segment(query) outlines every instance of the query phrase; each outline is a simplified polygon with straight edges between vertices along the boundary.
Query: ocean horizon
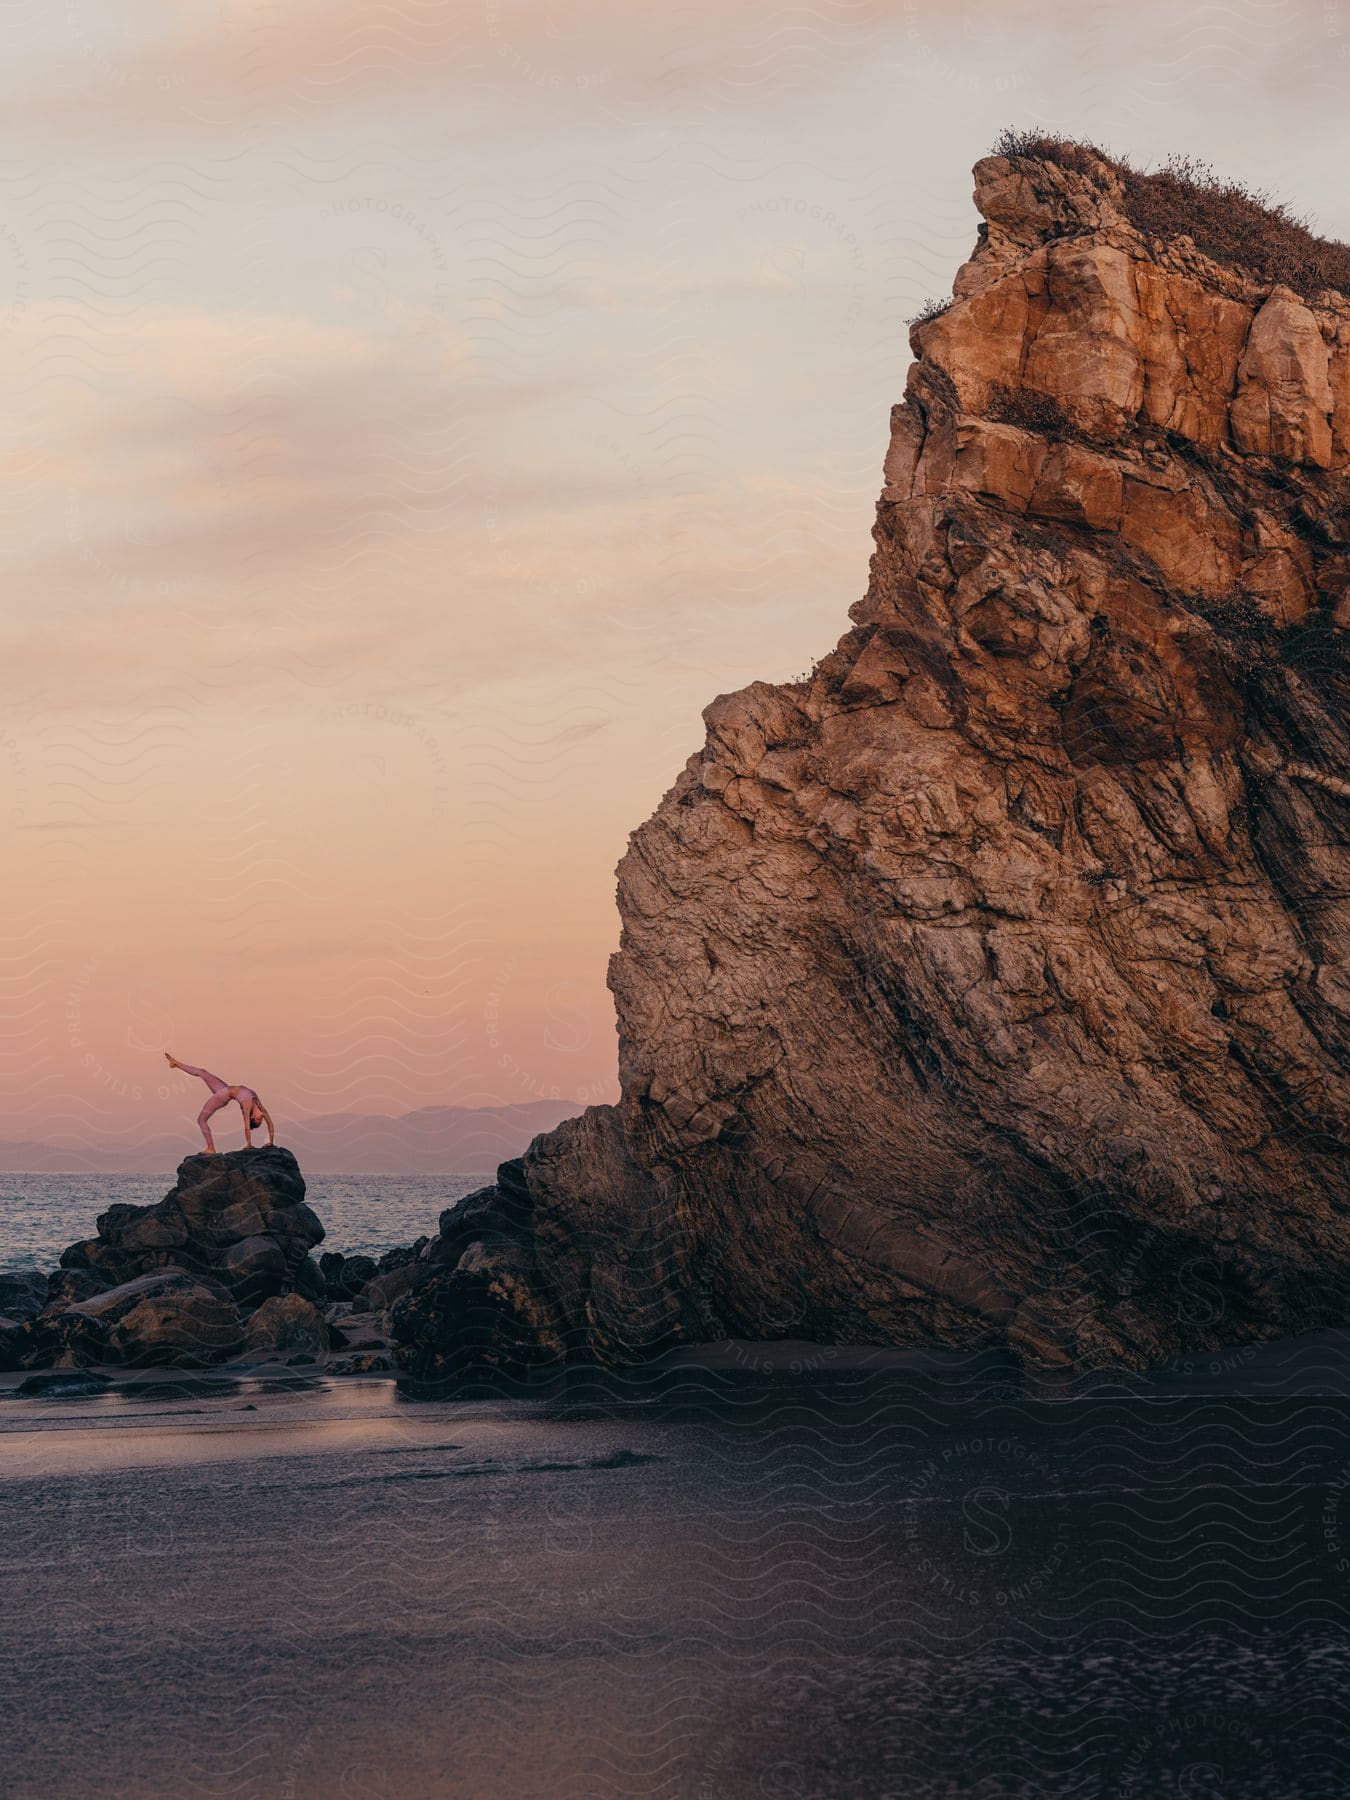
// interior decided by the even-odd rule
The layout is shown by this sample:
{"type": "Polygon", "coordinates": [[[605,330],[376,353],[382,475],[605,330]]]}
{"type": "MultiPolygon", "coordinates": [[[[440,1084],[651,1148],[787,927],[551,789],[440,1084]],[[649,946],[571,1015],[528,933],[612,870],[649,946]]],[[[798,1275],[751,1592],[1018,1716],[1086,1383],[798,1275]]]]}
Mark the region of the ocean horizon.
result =
{"type": "MultiPolygon", "coordinates": [[[[142,1205],[160,1201],[175,1185],[173,1170],[101,1174],[0,1171],[0,1270],[57,1268],[60,1254],[71,1244],[94,1235],[97,1216],[118,1202],[142,1205]]],[[[322,1249],[377,1256],[394,1247],[436,1232],[441,1210],[491,1180],[482,1174],[413,1175],[355,1172],[343,1175],[316,1174],[306,1181],[306,1199],[326,1229],[322,1249]]]]}

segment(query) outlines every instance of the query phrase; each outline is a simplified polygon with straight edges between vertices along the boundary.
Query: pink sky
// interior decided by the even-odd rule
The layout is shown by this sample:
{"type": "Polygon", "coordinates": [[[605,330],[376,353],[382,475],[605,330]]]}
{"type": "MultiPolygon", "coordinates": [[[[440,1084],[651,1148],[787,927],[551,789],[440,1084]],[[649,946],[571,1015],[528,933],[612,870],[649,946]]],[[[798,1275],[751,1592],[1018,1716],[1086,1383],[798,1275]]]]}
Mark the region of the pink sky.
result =
{"type": "Polygon", "coordinates": [[[315,0],[28,4],[4,11],[5,134],[0,162],[0,453],[8,508],[0,699],[5,865],[0,1133],[94,1144],[190,1125],[198,1100],[156,1060],[162,1046],[258,1087],[280,1121],[326,1111],[612,1096],[616,1048],[604,964],[617,939],[612,872],[626,840],[701,741],[700,709],[719,691],[796,674],[832,645],[863,586],[889,406],[904,388],[907,315],[948,286],[974,235],[968,170],[1004,123],[1044,123],[1154,160],[1175,147],[1290,197],[1332,235],[1350,235],[1344,185],[1350,4],[1093,7],[825,0],[810,6],[315,0]]]}

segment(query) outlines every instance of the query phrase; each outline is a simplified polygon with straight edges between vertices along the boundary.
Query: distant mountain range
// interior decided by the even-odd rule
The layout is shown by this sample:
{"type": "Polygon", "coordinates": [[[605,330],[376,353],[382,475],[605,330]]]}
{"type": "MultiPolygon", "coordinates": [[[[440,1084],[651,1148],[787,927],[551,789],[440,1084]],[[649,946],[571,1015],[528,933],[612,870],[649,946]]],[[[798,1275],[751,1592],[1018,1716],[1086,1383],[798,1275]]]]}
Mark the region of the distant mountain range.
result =
{"type": "MultiPolygon", "coordinates": [[[[533,1137],[583,1109],[580,1103],[568,1100],[538,1100],[492,1108],[426,1107],[395,1117],[346,1113],[319,1116],[278,1129],[278,1142],[292,1150],[305,1174],[491,1174],[499,1163],[521,1153],[533,1137]]],[[[124,1173],[169,1171],[203,1145],[190,1120],[181,1133],[160,1135],[129,1144],[50,1143],[27,1140],[0,1140],[0,1170],[42,1173],[124,1173]]],[[[237,1111],[216,1138],[219,1149],[240,1148],[240,1133],[237,1111]]]]}

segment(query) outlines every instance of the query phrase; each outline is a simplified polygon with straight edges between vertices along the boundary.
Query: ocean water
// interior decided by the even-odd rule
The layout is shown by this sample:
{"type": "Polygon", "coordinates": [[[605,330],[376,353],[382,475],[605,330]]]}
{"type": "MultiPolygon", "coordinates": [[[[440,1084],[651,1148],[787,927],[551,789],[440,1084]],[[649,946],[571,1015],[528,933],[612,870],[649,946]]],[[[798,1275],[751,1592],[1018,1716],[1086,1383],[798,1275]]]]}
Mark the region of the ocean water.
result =
{"type": "MultiPolygon", "coordinates": [[[[160,1200],[175,1186],[173,1172],[105,1175],[27,1173],[0,1171],[0,1270],[37,1267],[50,1271],[67,1245],[95,1234],[96,1217],[114,1203],[146,1204],[160,1200]]],[[[485,1176],[318,1175],[307,1181],[307,1199],[327,1230],[322,1249],[374,1255],[436,1231],[439,1213],[456,1199],[485,1185],[485,1176]]]]}

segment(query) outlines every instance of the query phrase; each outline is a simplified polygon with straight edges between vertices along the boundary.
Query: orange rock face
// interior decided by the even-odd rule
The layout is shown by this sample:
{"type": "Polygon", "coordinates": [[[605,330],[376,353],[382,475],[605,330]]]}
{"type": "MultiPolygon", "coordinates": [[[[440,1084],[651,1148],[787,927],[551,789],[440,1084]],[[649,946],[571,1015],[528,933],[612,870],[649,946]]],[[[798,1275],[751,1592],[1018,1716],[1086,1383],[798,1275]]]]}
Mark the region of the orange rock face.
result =
{"type": "Polygon", "coordinates": [[[807,681],[725,695],[706,710],[708,736],[619,866],[623,944],[612,965],[624,1098],[538,1139],[524,1162],[533,1255],[565,1335],[602,1358],[626,1359],[676,1340],[730,1335],[863,1342],[1005,1342],[1029,1358],[1129,1364],[1350,1318],[1350,1181],[1347,1177],[1347,599],[1350,576],[1350,300],[1331,291],[1311,302],[1205,259],[1189,240],[1147,241],[1126,220],[1114,171],[1083,175],[1037,159],[992,157],[976,167],[976,198],[987,223],[946,312],[916,327],[906,399],[894,412],[869,588],[848,632],[807,681]]]}

